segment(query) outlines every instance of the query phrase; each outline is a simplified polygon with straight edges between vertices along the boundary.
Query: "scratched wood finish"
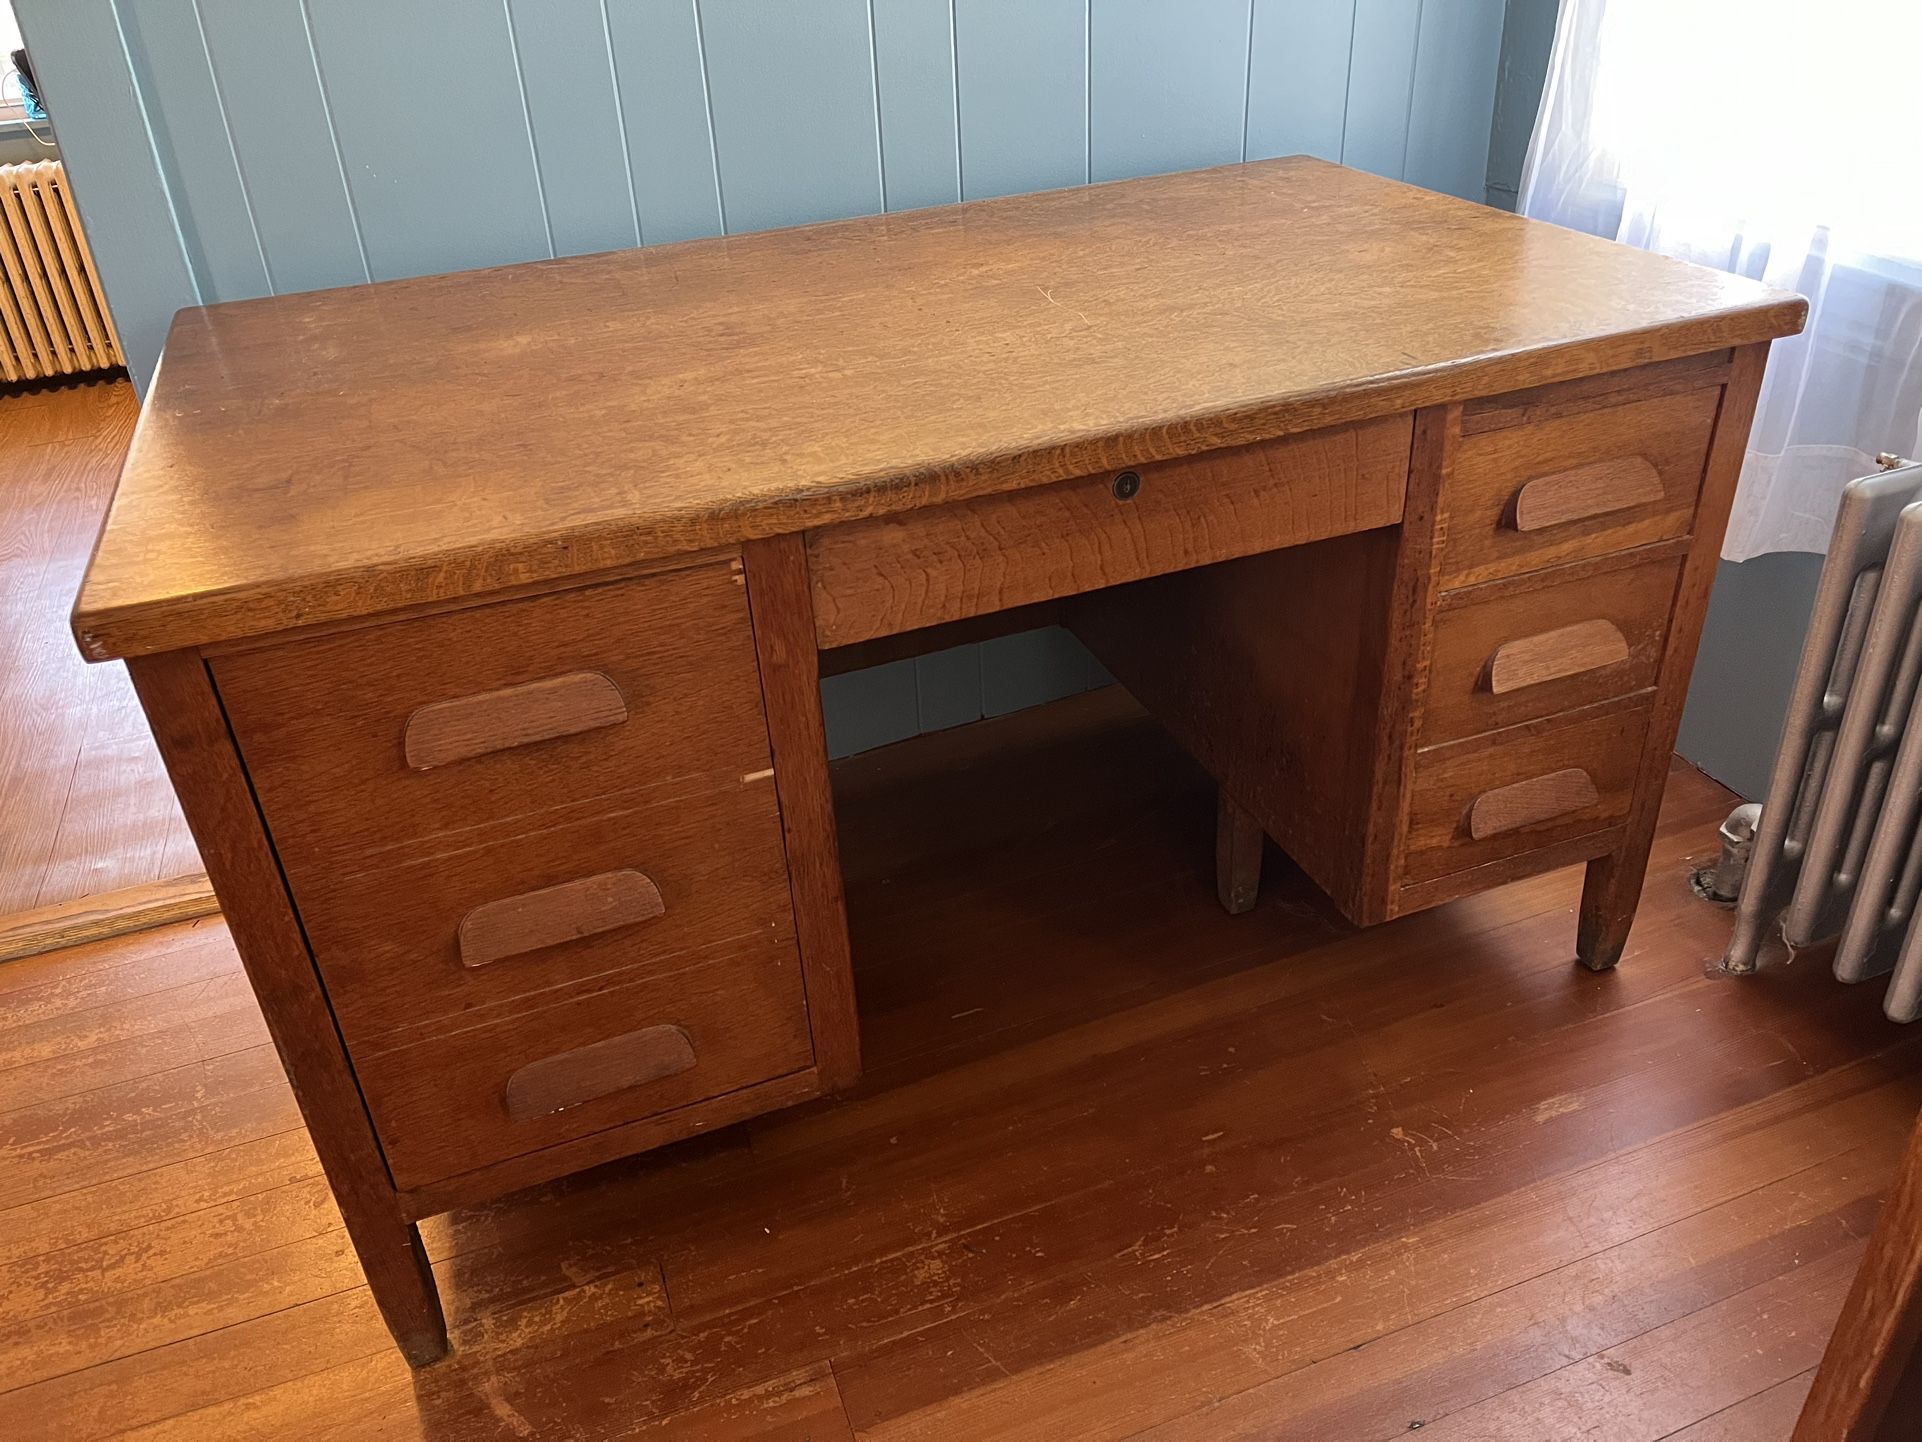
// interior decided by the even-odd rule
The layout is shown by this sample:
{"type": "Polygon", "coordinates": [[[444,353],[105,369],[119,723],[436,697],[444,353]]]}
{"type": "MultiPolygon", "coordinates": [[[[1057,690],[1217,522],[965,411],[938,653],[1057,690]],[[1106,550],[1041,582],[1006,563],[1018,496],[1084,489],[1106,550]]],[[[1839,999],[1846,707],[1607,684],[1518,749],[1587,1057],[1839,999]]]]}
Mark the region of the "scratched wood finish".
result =
{"type": "Polygon", "coordinates": [[[480,904],[463,917],[456,936],[463,966],[479,967],[574,940],[640,924],[663,915],[665,908],[657,882],[640,871],[624,868],[480,904]]]}
{"type": "Polygon", "coordinates": [[[1922,1431],[1922,1126],[1917,1125],[1843,1307],[1793,1435],[1793,1442],[1901,1442],[1922,1431]]]}
{"type": "Polygon", "coordinates": [[[1419,733],[1423,745],[1433,745],[1566,711],[1653,686],[1682,562],[1679,545],[1667,544],[1445,593],[1435,615],[1419,733]]]}
{"type": "Polygon", "coordinates": [[[1408,802],[1407,836],[1400,868],[1403,883],[1422,882],[1516,854],[1616,828],[1629,816],[1632,790],[1639,776],[1648,721],[1648,693],[1639,693],[1631,705],[1613,701],[1571,718],[1560,716],[1423,751],[1416,759],[1408,802]],[[1557,786],[1550,795],[1537,796],[1538,778],[1562,776],[1578,768],[1588,782],[1580,797],[1557,786]],[[1521,795],[1508,789],[1528,783],[1521,795]]]}
{"type": "Polygon", "coordinates": [[[697,1057],[692,1039],[683,1027],[658,1024],[610,1038],[558,1055],[541,1058],[516,1070],[508,1080],[505,1096],[508,1115],[518,1122],[594,1101],[606,1096],[688,1071],[696,1065],[697,1057]]]}
{"type": "Polygon", "coordinates": [[[178,1000],[227,991],[227,1047],[266,1045],[222,921],[148,934],[0,967],[8,1144],[0,1265],[6,1426],[17,1437],[98,1437],[149,1427],[158,1439],[415,1435],[480,1442],[512,1429],[577,1438],[1022,1437],[1538,1439],[1588,1429],[1699,1442],[1783,1442],[1922,1101],[1922,1042],[1879,1017],[1880,996],[1799,964],[1739,983],[1702,974],[1727,939],[1728,914],[1690,897],[1677,879],[1736,799],[1685,767],[1669,783],[1634,963],[1603,979],[1568,967],[1564,944],[1580,873],[1565,870],[1357,935],[1286,865],[1251,914],[1222,916],[1206,861],[1215,792],[1153,725],[1071,721],[1069,704],[851,759],[836,776],[874,1074],[862,1093],[422,1225],[456,1340],[452,1358],[417,1374],[390,1350],[272,1056],[211,1059],[216,1015],[178,1000]],[[102,1017],[124,1012],[148,1025],[139,1046],[113,1044],[102,1017]]]}
{"type": "Polygon", "coordinates": [[[289,1077],[299,1077],[299,1107],[369,1286],[394,1341],[411,1364],[424,1365],[444,1354],[447,1344],[443,1314],[420,1237],[396,1202],[375,1132],[267,837],[259,827],[252,795],[205,665],[195,653],[137,658],[128,669],[237,944],[276,1051],[289,1077]]]}
{"type": "Polygon", "coordinates": [[[1393,524],[1401,518],[1407,475],[1411,419],[1406,415],[1078,479],[1058,485],[810,532],[807,551],[819,644],[829,647],[1083,592],[1150,576],[1393,524]]]}
{"type": "Polygon", "coordinates": [[[125,888],[0,917],[0,961],[6,961],[215,913],[219,907],[204,871],[187,875],[125,888]]]}
{"type": "MultiPolygon", "coordinates": [[[[475,1019],[467,1019],[354,1049],[354,1064],[396,1185],[415,1188],[601,1132],[642,1117],[673,1115],[699,1102],[811,1067],[813,1060],[805,996],[793,941],[731,940],[667,965],[615,974],[589,986],[475,1019]],[[692,1038],[697,1065],[557,1111],[517,1114],[510,1104],[509,1081],[525,1068],[651,1025],[677,1025],[692,1038]]],[[[704,1129],[698,1115],[659,1140],[704,1129]]]]}
{"type": "Polygon", "coordinates": [[[816,1065],[824,1088],[833,1092],[852,1086],[861,1074],[860,1041],[835,813],[828,768],[806,550],[799,535],[748,544],[743,553],[772,750],[794,918],[805,975],[816,1065]]]}
{"type": "Polygon", "coordinates": [[[71,647],[68,612],[108,504],[138,415],[138,403],[125,380],[97,380],[0,395],[0,661],[0,833],[0,918],[163,882],[202,868],[124,671],[87,665],[71,647]]]}
{"type": "Polygon", "coordinates": [[[1685,535],[1690,531],[1721,390],[1711,385],[1463,437],[1453,479],[1444,500],[1447,527],[1442,578],[1444,586],[1459,586],[1685,535]],[[1533,487],[1546,482],[1550,491],[1533,513],[1516,512],[1533,487]],[[1637,483],[1650,471],[1660,485],[1637,490],[1637,483]]]}
{"type": "Polygon", "coordinates": [[[671,779],[731,783],[769,766],[751,624],[739,571],[722,561],[664,574],[317,636],[214,658],[212,668],[278,850],[295,882],[379,859],[416,842],[494,820],[671,779]],[[402,736],[420,707],[576,671],[603,673],[617,685],[630,714],[625,723],[492,752],[421,771],[406,764],[402,736]]]}
{"type": "Polygon", "coordinates": [[[531,815],[509,807],[492,823],[365,864],[289,875],[295,900],[339,1022],[350,1044],[436,1027],[449,1017],[480,1021],[598,984],[613,972],[666,967],[691,951],[731,936],[792,937],[793,921],[780,821],[773,784],[765,777],[712,790],[648,787],[531,815]],[[577,886],[582,878],[626,871],[642,872],[657,891],[661,911],[646,923],[574,934],[566,929],[501,933],[499,907],[505,900],[577,886]],[[539,934],[555,943],[482,966],[469,961],[474,943],[485,944],[482,956],[539,934]],[[475,935],[475,916],[495,907],[492,934],[475,935]]]}
{"type": "Polygon", "coordinates": [[[207,643],[1055,481],[1775,337],[1799,328],[1805,303],[1746,280],[1297,157],[826,225],[187,310],[178,319],[76,612],[76,637],[95,659],[207,643]]]}
{"type": "Polygon", "coordinates": [[[422,770],[501,750],[623,723],[629,714],[618,685],[601,673],[577,672],[423,706],[409,717],[404,728],[404,751],[408,766],[422,770]]]}

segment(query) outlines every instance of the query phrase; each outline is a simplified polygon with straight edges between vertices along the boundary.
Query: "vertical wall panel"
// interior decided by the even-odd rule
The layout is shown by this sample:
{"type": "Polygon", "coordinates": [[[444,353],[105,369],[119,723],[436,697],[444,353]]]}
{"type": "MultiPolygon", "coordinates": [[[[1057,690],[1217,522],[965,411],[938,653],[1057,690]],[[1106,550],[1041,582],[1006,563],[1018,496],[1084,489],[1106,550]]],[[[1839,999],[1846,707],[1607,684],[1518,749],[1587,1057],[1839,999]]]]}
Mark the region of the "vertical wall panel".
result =
{"type": "Polygon", "coordinates": [[[1087,178],[1087,15],[1084,0],[954,0],[956,57],[963,198],[972,199],[1073,185],[1087,178]]]}
{"type": "Polygon", "coordinates": [[[700,29],[695,0],[605,0],[642,238],[645,243],[658,243],[718,234],[722,230],[700,29]]]}
{"type": "Polygon", "coordinates": [[[1463,142],[1463,136],[1491,133],[1504,23],[1504,0],[1430,0],[1422,8],[1411,105],[1405,176],[1414,183],[1466,199],[1485,200],[1489,157],[1463,142]]]}
{"type": "Polygon", "coordinates": [[[155,147],[176,202],[181,234],[201,295],[207,300],[248,298],[269,292],[269,282],[193,0],[148,0],[121,10],[129,56],[143,83],[155,147]]]}
{"type": "Polygon", "coordinates": [[[952,11],[947,0],[876,0],[872,7],[876,76],[881,122],[885,208],[898,211],[959,200],[959,147],[956,116],[952,11]]]}
{"type": "Polygon", "coordinates": [[[548,224],[557,255],[579,254],[639,244],[639,223],[600,0],[510,0],[509,11],[548,224]]]}
{"type": "Polygon", "coordinates": [[[805,5],[767,5],[764,0],[699,0],[724,223],[731,233],[875,213],[882,209],[878,119],[866,0],[817,0],[805,5]]]}
{"type": "Polygon", "coordinates": [[[1236,162],[1241,160],[1249,66],[1250,0],[1188,0],[1173,6],[1162,0],[1090,0],[1089,132],[1091,180],[1098,181],[1236,162]]]}
{"type": "Polygon", "coordinates": [[[1340,162],[1349,90],[1350,47],[1355,25],[1354,0],[1255,0],[1247,123],[1247,159],[1302,153],[1340,162]]]}
{"type": "Polygon", "coordinates": [[[1097,684],[1098,667],[1091,656],[1071,634],[1058,626],[982,641],[983,715],[993,717],[1079,693],[1097,684]]]}
{"type": "Polygon", "coordinates": [[[367,257],[375,280],[514,262],[551,255],[510,32],[502,0],[441,0],[432,7],[373,0],[328,0],[308,6],[312,37],[367,257]]]}
{"type": "Polygon", "coordinates": [[[827,751],[833,759],[898,741],[917,734],[920,729],[916,690],[915,660],[910,658],[822,679],[821,687],[827,751]]]}
{"type": "Polygon", "coordinates": [[[14,0],[16,15],[29,48],[131,373],[142,388],[151,376],[175,310],[199,302],[164,175],[150,135],[143,102],[111,0],[14,0]]]}
{"type": "Polygon", "coordinates": [[[983,691],[981,646],[969,644],[914,658],[918,729],[922,732],[941,730],[980,719],[983,714],[983,691]]]}
{"type": "MultiPolygon", "coordinates": [[[[1406,158],[1409,110],[1422,0],[1356,0],[1355,20],[1342,160],[1345,164],[1392,178],[1402,178],[1406,158]]],[[[1460,3],[1464,0],[1434,0],[1437,5],[1460,3]]],[[[1486,155],[1486,131],[1480,143],[1486,155]]]]}
{"type": "Polygon", "coordinates": [[[248,0],[198,0],[199,14],[272,290],[279,293],[365,282],[369,278],[300,6],[248,0]]]}

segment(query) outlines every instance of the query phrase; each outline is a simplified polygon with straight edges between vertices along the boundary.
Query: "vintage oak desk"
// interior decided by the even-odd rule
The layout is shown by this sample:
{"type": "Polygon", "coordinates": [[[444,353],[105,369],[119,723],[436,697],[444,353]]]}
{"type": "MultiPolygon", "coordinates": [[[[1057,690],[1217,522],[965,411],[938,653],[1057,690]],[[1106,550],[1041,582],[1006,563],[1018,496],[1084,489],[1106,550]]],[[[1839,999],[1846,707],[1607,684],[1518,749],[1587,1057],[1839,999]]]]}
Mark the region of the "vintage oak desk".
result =
{"type": "Polygon", "coordinates": [[[1265,830],[1361,925],[1582,859],[1589,869],[1575,949],[1594,968],[1622,952],[1769,340],[1799,329],[1804,302],[1740,280],[1316,162],[1292,159],[800,229],[184,311],[175,323],[74,617],[87,656],[125,657],[380,1307],[410,1361],[431,1362],[447,1343],[415,1219],[841,1088],[858,1076],[858,1041],[817,682],[821,651],[863,658],[950,643],[986,617],[1067,623],[1222,782],[1221,891],[1231,910],[1250,905],[1265,830]]]}

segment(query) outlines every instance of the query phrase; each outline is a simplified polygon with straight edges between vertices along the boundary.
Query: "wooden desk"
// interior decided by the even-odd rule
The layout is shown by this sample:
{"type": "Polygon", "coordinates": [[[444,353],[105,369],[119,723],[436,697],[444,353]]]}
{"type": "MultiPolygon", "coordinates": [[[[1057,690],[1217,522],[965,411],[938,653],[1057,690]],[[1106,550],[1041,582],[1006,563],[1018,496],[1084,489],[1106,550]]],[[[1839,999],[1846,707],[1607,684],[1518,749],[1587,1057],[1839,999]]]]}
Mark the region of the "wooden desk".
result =
{"type": "Polygon", "coordinates": [[[189,311],[178,317],[75,614],[88,656],[126,658],[380,1306],[410,1360],[432,1361],[446,1339],[415,1219],[846,1086],[858,1076],[858,1038],[817,685],[821,654],[872,658],[1038,617],[1065,621],[1222,781],[1221,894],[1232,910],[1252,904],[1264,830],[1363,925],[1578,859],[1590,863],[1576,951],[1598,968],[1622,953],[1769,340],[1800,328],[1805,303],[1747,282],[1300,158],[873,219],[189,311]]]}

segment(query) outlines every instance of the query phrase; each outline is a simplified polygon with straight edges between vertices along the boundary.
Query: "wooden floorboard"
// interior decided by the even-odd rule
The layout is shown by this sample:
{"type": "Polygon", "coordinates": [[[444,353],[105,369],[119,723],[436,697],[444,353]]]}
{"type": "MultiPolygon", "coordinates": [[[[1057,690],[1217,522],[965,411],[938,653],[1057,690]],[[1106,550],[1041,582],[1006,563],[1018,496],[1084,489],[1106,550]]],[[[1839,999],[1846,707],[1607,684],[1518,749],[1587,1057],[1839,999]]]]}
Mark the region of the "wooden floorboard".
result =
{"type": "Polygon", "coordinates": [[[68,630],[68,615],[131,435],[138,405],[126,380],[96,380],[0,394],[0,817],[0,917],[197,872],[200,864],[121,664],[89,665],[82,660],[68,630]]]}
{"type": "Polygon", "coordinates": [[[372,1307],[220,921],[212,919],[12,963],[0,970],[0,1398],[13,1435],[354,1438],[1343,1438],[1452,1438],[1784,1439],[1922,1097],[1922,1035],[1886,1023],[1874,987],[1840,987],[1815,963],[1736,980],[1713,974],[1731,916],[1688,892],[1689,859],[1710,854],[1729,795],[1684,766],[1673,771],[1644,908],[1619,971],[1594,976],[1572,963],[1576,869],[1356,933],[1275,853],[1258,908],[1233,919],[1213,899],[1211,789],[1172,745],[1116,696],[1099,694],[843,762],[836,778],[869,1075],[850,1098],[810,1106],[423,1224],[457,1352],[419,1375],[397,1357],[372,1307]]]}

